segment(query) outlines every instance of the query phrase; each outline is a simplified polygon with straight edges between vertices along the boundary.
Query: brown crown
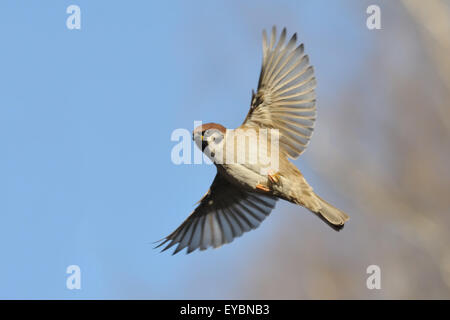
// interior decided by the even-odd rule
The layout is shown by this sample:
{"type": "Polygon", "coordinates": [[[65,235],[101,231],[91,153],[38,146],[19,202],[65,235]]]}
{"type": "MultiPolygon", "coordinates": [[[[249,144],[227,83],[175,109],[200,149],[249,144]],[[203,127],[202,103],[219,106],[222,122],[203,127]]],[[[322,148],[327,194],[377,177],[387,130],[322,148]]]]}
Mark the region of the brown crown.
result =
{"type": "Polygon", "coordinates": [[[207,130],[210,129],[216,129],[224,134],[226,133],[226,128],[223,126],[219,124],[215,123],[208,123],[198,126],[199,127],[195,128],[194,133],[198,132],[202,132],[207,130]]]}

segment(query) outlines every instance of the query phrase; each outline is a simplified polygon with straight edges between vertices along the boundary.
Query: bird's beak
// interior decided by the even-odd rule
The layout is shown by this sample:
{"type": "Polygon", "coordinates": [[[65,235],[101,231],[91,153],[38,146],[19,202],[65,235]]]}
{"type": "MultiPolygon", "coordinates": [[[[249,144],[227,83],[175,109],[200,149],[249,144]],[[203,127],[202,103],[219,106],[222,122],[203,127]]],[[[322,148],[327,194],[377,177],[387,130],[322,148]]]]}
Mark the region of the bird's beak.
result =
{"type": "MultiPolygon", "coordinates": [[[[195,132],[193,132],[192,137],[193,140],[195,140],[195,132]]],[[[203,135],[199,136],[201,137],[201,141],[204,141],[204,136],[203,135]]]]}
{"type": "Polygon", "coordinates": [[[196,136],[193,132],[193,140],[197,142],[198,144],[199,142],[198,146],[203,152],[204,150],[207,146],[207,141],[202,133],[201,135],[200,133],[200,138],[199,140],[201,141],[198,141],[198,135],[196,136]],[[197,136],[197,140],[196,138],[197,136]]]}
{"type": "Polygon", "coordinates": [[[201,141],[201,150],[204,151],[208,144],[206,139],[205,139],[204,135],[200,135],[201,141]]]}

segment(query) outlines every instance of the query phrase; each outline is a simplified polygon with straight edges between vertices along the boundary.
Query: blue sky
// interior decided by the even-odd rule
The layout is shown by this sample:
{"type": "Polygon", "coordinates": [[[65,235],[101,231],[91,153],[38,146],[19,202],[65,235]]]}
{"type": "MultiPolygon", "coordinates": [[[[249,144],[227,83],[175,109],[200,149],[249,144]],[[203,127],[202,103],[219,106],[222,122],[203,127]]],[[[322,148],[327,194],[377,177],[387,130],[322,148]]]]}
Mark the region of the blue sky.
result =
{"type": "MultiPolygon", "coordinates": [[[[0,57],[0,232],[0,298],[63,299],[94,298],[238,298],[243,279],[239,277],[253,266],[246,261],[256,252],[261,252],[284,222],[281,213],[288,205],[280,203],[272,216],[257,230],[218,250],[172,256],[152,249],[151,243],[173,231],[194,208],[194,204],[207,190],[215,174],[213,166],[187,165],[176,166],[171,162],[170,151],[175,144],[169,138],[175,128],[192,129],[194,120],[219,122],[230,128],[237,127],[246,115],[249,105],[251,89],[256,87],[261,59],[261,31],[274,25],[287,27],[290,33],[297,32],[315,66],[319,83],[318,94],[330,100],[345,80],[342,59],[352,59],[356,71],[370,45],[366,39],[364,7],[357,2],[305,1],[222,1],[159,2],[141,1],[8,1],[0,2],[0,38],[2,42],[0,57]],[[82,290],[68,290],[65,286],[67,265],[80,265],[82,275],[82,290]],[[81,30],[67,30],[66,25],[66,9],[71,3],[81,7],[81,30]],[[356,16],[348,8],[361,6],[361,16],[356,16]]],[[[308,168],[306,161],[297,161],[311,182],[320,186],[320,182],[308,168]]],[[[330,106],[324,105],[318,115],[330,106]]]]}

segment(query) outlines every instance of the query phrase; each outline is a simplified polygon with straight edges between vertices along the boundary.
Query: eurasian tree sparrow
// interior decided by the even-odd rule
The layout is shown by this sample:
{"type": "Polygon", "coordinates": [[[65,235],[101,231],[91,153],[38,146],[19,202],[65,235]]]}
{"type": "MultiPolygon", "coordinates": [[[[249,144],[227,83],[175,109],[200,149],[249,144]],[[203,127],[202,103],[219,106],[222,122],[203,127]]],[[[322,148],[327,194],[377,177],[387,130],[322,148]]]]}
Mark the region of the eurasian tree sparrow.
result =
{"type": "Polygon", "coordinates": [[[216,248],[257,227],[269,215],[279,198],[303,206],[315,214],[335,230],[340,230],[349,218],[346,214],[316,195],[299,170],[287,158],[296,159],[306,148],[312,135],[316,112],[315,88],[316,84],[313,67],[309,65],[309,58],[304,52],[303,43],[296,47],[297,35],[295,34],[286,43],[286,28],[282,32],[276,44],[276,30],[273,26],[269,44],[265,30],[263,33],[263,59],[257,92],[252,94],[251,106],[243,124],[236,131],[228,130],[220,124],[210,123],[197,127],[193,133],[193,139],[202,150],[213,161],[217,168],[217,174],[209,190],[202,198],[193,213],[157,247],[167,244],[163,251],[177,244],[174,254],[187,247],[187,254],[197,249],[204,250],[210,247],[216,248]],[[256,162],[248,161],[252,146],[246,143],[242,149],[236,141],[243,136],[246,140],[250,131],[256,133],[256,139],[253,143],[253,147],[271,149],[267,153],[271,156],[276,153],[276,166],[262,164],[259,157],[256,162]],[[264,146],[259,143],[262,138],[261,129],[276,129],[264,146]],[[246,161],[237,162],[235,157],[243,154],[246,161]]]}

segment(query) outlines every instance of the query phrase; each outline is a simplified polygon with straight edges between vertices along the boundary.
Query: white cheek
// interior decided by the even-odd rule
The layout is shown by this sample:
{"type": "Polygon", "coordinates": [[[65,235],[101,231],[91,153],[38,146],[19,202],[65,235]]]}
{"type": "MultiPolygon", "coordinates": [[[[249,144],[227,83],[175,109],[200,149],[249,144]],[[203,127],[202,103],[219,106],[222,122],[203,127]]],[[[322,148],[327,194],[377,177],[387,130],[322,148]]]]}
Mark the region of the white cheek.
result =
{"type": "Polygon", "coordinates": [[[218,163],[222,163],[224,162],[220,160],[223,159],[223,140],[218,143],[216,143],[217,139],[216,141],[211,141],[208,146],[211,152],[211,156],[213,156],[215,162],[218,163]]]}

